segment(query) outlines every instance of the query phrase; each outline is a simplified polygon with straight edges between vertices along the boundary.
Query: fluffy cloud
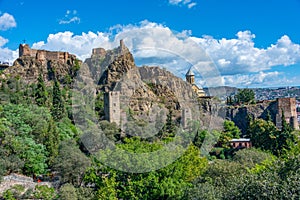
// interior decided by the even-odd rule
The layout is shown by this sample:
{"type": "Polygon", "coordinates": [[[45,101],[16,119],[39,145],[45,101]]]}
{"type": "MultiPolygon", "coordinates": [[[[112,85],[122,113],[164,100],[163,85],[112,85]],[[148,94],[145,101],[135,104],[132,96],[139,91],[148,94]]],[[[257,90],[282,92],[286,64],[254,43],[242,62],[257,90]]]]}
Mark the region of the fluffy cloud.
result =
{"type": "Polygon", "coordinates": [[[0,17],[0,30],[4,31],[14,27],[16,27],[16,25],[17,25],[15,20],[13,16],[7,13],[5,13],[1,16],[0,17]]]}
{"type": "Polygon", "coordinates": [[[173,5],[182,6],[187,6],[189,9],[197,5],[197,4],[196,2],[192,2],[192,0],[169,0],[169,4],[173,5]]]}
{"type": "Polygon", "coordinates": [[[261,86],[270,86],[279,85],[283,83],[282,82],[278,81],[285,77],[279,77],[283,75],[276,71],[272,72],[262,72],[261,70],[261,72],[249,74],[240,74],[224,76],[222,78],[224,82],[224,85],[237,86],[241,87],[245,87],[252,86],[250,87],[261,86]]]}
{"type": "Polygon", "coordinates": [[[3,62],[9,62],[11,64],[15,59],[16,57],[17,59],[18,52],[17,50],[15,51],[9,49],[3,46],[7,43],[8,43],[8,39],[4,38],[0,36],[0,61],[3,62]]]}
{"type": "Polygon", "coordinates": [[[80,21],[80,18],[76,16],[77,12],[77,10],[72,10],[74,11],[67,10],[65,15],[64,18],[59,20],[59,24],[63,24],[78,23],[79,25],[80,21]]]}
{"type": "Polygon", "coordinates": [[[47,42],[41,41],[33,44],[31,48],[39,49],[43,49],[55,51],[59,50],[60,51],[67,51],[72,53],[76,55],[81,59],[83,60],[91,55],[92,48],[101,47],[108,49],[112,48],[111,44],[112,44],[109,40],[109,35],[100,32],[96,33],[91,32],[85,33],[80,34],[82,35],[74,35],[74,33],[67,31],[65,32],[59,32],[55,34],[50,34],[47,39],[47,42]]]}
{"type": "Polygon", "coordinates": [[[296,63],[300,63],[300,45],[292,42],[289,37],[285,35],[280,38],[276,43],[265,49],[263,48],[256,48],[253,40],[256,36],[249,31],[241,31],[236,34],[237,38],[233,39],[215,39],[210,36],[205,36],[201,38],[193,38],[196,42],[206,50],[208,54],[215,62],[218,68],[222,74],[229,75],[241,73],[257,72],[271,69],[272,67],[281,65],[286,66],[292,65],[296,63]]]}
{"type": "MultiPolygon", "coordinates": [[[[133,54],[138,65],[158,65],[166,68],[177,76],[184,77],[187,69],[192,66],[196,74],[201,81],[199,84],[203,86],[226,85],[247,86],[271,83],[277,84],[279,78],[284,81],[288,82],[282,74],[269,70],[274,66],[287,66],[300,63],[300,45],[292,42],[288,36],[284,35],[274,44],[266,48],[256,48],[253,40],[256,36],[249,31],[241,31],[236,34],[236,38],[228,39],[216,39],[210,36],[205,36],[197,38],[191,36],[191,31],[185,30],[178,33],[163,25],[147,21],[143,21],[137,25],[117,25],[111,28],[108,33],[98,32],[89,32],[78,35],[68,31],[49,34],[47,40],[34,43],[31,48],[51,50],[67,51],[76,55],[82,60],[90,56],[92,48],[101,47],[108,49],[114,48],[119,45],[119,40],[123,38],[125,43],[133,54]]],[[[8,43],[6,39],[0,37],[0,53],[1,57],[17,56],[16,52],[1,47],[8,43]]]]}

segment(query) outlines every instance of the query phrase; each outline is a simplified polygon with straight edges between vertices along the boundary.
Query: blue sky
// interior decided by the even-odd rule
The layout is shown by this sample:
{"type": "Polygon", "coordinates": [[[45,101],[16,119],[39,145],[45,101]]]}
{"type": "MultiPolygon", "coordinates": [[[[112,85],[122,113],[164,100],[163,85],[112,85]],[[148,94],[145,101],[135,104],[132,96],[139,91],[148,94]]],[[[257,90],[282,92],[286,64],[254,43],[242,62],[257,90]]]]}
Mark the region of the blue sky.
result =
{"type": "MultiPolygon", "coordinates": [[[[25,39],[28,44],[34,48],[53,50],[68,51],[75,54],[83,60],[90,55],[91,49],[97,47],[112,48],[117,45],[119,39],[124,38],[126,44],[131,50],[149,47],[169,50],[181,54],[200,58],[199,54],[190,51],[188,39],[192,39],[196,43],[204,50],[219,72],[222,84],[231,86],[246,87],[291,86],[300,84],[300,23],[300,0],[243,0],[159,0],[143,1],[139,0],[117,1],[92,1],[54,0],[46,2],[30,0],[0,0],[0,60],[12,62],[18,56],[17,49],[19,44],[25,39]],[[175,47],[180,47],[181,51],[174,50],[175,47]]],[[[134,55],[139,64],[153,64],[162,65],[177,75],[183,77],[188,65],[167,55],[162,56],[162,52],[154,54],[148,51],[142,51],[136,50],[134,55]]],[[[208,84],[203,75],[197,73],[199,86],[207,86],[208,84]]]]}

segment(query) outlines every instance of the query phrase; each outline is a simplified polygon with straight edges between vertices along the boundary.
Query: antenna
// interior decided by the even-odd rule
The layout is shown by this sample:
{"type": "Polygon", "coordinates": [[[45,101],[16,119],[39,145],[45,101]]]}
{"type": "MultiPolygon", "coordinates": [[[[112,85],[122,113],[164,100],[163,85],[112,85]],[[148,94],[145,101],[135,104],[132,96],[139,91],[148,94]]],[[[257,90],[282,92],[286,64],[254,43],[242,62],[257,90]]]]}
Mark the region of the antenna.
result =
{"type": "Polygon", "coordinates": [[[22,40],[23,42],[24,45],[26,42],[26,40],[25,39],[22,40]]]}

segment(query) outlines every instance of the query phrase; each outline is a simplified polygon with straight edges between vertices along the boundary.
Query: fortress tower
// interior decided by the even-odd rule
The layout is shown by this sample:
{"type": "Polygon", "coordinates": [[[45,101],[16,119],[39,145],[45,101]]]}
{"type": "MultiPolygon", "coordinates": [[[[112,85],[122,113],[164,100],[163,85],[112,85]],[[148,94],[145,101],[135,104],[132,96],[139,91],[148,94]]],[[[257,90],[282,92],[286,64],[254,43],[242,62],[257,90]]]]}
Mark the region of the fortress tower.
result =
{"type": "Polygon", "coordinates": [[[281,129],[282,127],[282,112],[283,112],[286,122],[290,124],[290,125],[293,129],[297,130],[299,129],[299,125],[297,120],[296,103],[296,99],[294,98],[278,98],[277,101],[277,107],[276,120],[276,124],[277,128],[281,129]]]}
{"type": "Polygon", "coordinates": [[[118,91],[109,91],[104,94],[104,109],[105,119],[110,122],[115,122],[119,127],[120,123],[121,114],[120,107],[120,92],[118,91]]]}
{"type": "Polygon", "coordinates": [[[31,56],[31,50],[28,44],[20,44],[19,47],[19,57],[26,56],[31,56]]]}

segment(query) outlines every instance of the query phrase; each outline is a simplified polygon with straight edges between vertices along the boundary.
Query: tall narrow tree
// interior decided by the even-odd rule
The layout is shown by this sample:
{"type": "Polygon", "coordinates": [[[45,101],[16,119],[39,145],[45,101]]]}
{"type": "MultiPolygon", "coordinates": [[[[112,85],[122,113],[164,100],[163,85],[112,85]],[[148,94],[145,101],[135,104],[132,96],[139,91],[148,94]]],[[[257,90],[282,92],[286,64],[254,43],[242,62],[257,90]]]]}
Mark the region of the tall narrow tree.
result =
{"type": "Polygon", "coordinates": [[[45,106],[47,101],[47,92],[44,80],[41,73],[40,72],[38,79],[37,88],[36,86],[35,93],[35,100],[37,104],[37,105],[41,106],[45,106]]]}
{"type": "Polygon", "coordinates": [[[61,94],[60,85],[58,81],[56,79],[54,82],[53,88],[52,103],[52,107],[51,112],[54,120],[57,121],[58,121],[63,118],[65,111],[64,107],[64,103],[61,94]]]}

